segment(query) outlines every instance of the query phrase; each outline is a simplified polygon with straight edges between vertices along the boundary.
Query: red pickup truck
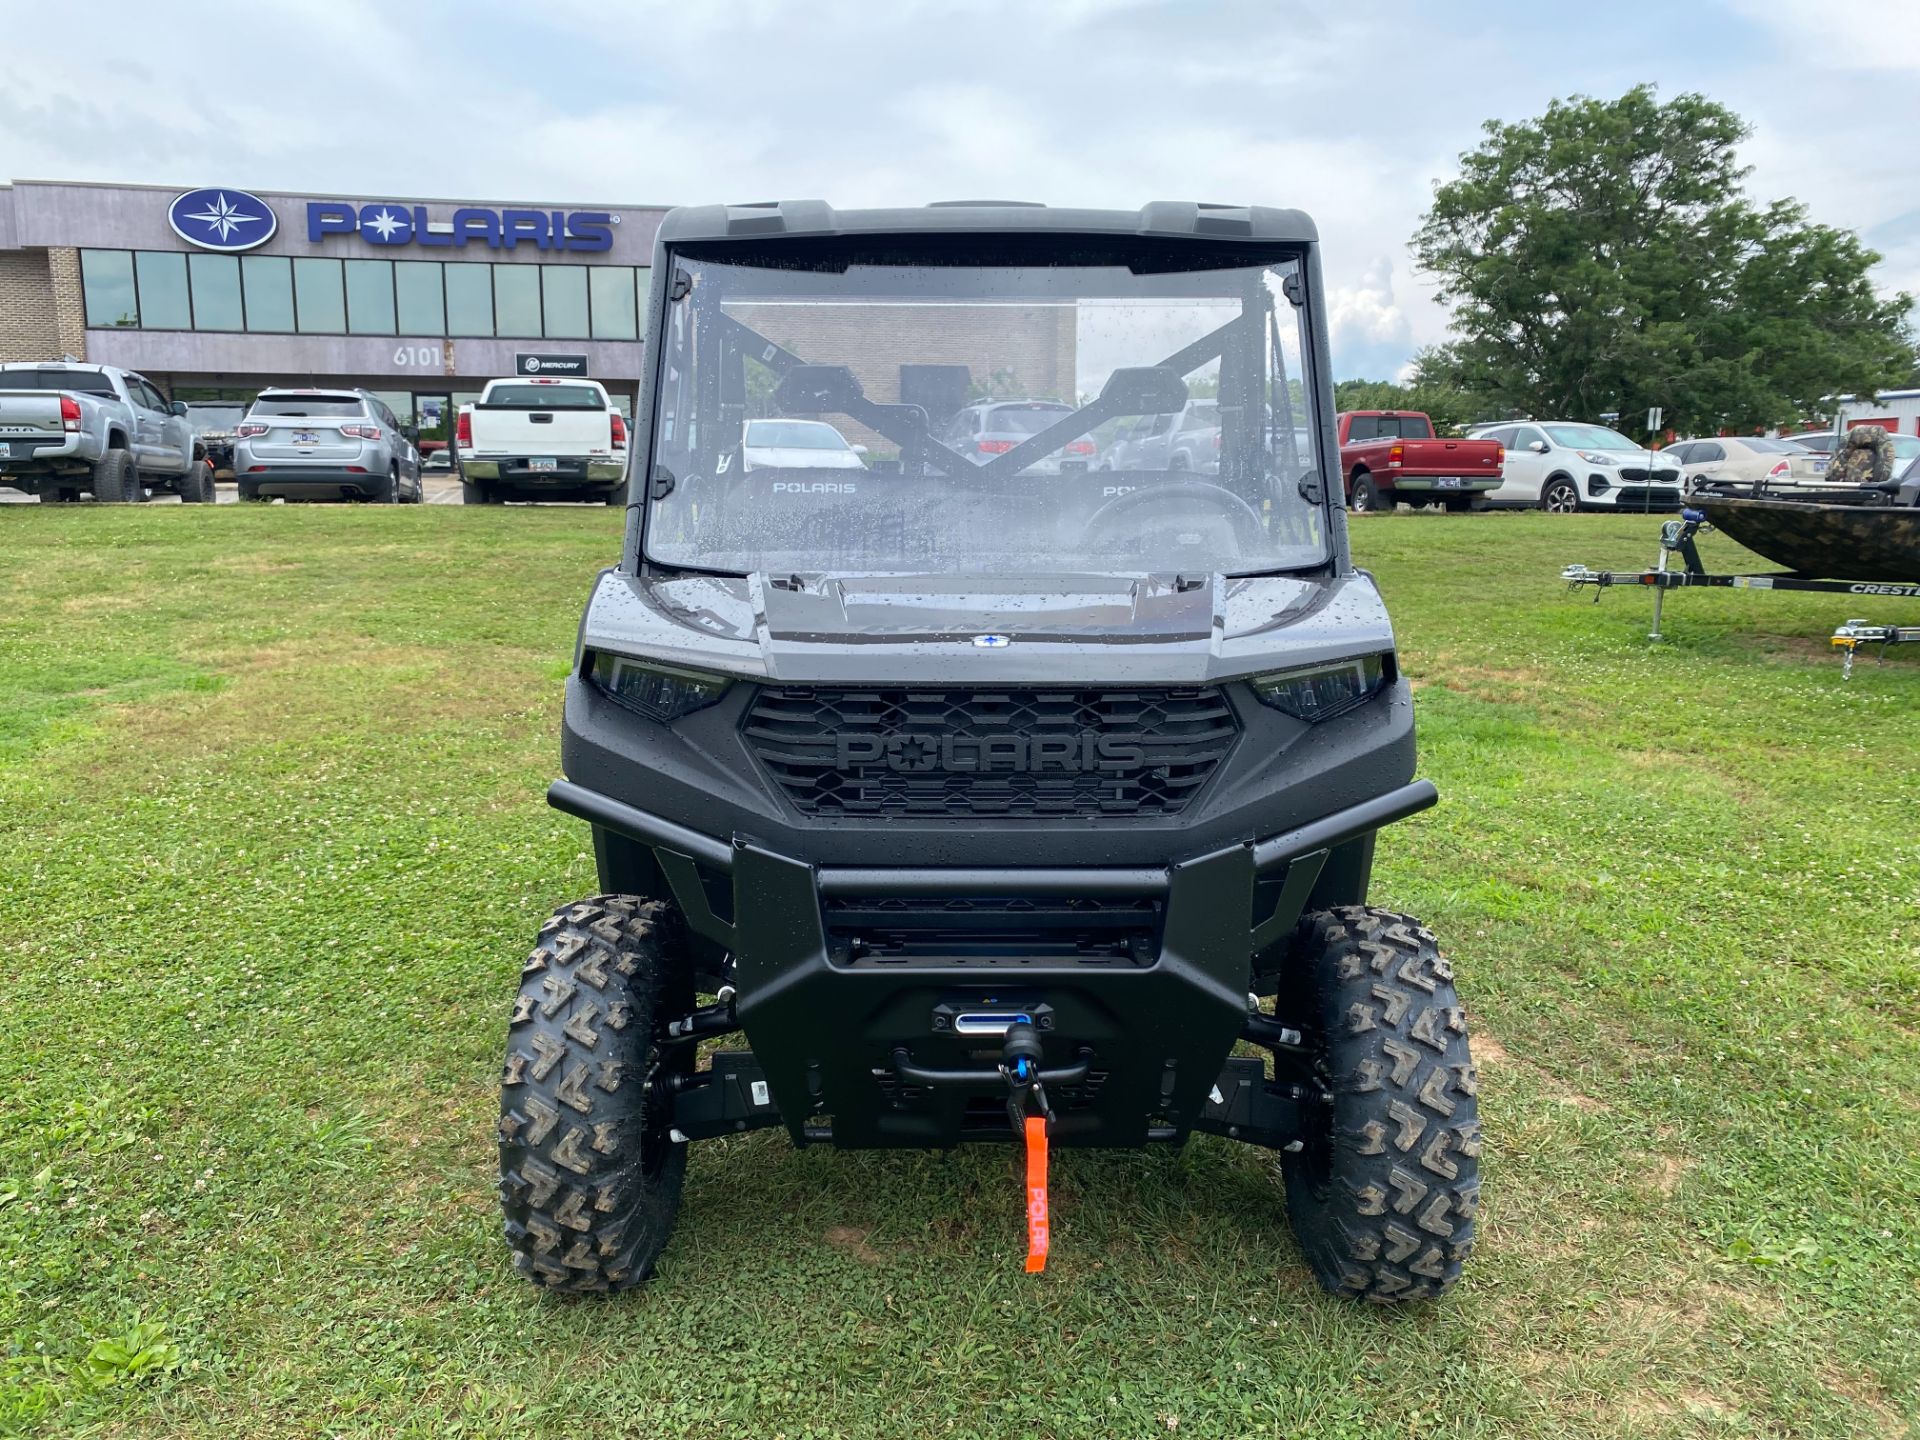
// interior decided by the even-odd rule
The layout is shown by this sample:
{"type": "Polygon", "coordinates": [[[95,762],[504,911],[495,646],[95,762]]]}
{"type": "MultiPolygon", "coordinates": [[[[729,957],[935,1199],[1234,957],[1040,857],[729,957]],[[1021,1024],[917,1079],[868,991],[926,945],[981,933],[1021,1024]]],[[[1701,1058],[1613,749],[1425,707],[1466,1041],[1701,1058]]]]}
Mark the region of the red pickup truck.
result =
{"type": "Polygon", "coordinates": [[[1397,411],[1354,411],[1337,416],[1341,463],[1348,506],[1357,513],[1390,510],[1398,499],[1418,506],[1440,504],[1450,511],[1471,509],[1475,500],[1501,485],[1505,448],[1496,441],[1467,439],[1435,439],[1431,419],[1424,413],[1397,411]]]}

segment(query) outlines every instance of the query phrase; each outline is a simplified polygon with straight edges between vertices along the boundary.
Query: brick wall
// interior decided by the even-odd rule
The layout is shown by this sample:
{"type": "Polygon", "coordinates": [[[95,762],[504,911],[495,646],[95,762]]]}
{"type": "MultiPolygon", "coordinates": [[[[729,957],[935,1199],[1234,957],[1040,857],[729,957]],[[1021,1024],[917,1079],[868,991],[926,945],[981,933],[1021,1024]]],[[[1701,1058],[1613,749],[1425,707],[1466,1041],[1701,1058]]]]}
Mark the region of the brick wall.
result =
{"type": "MultiPolygon", "coordinates": [[[[811,363],[848,365],[860,380],[869,400],[898,403],[901,365],[967,365],[976,396],[990,384],[994,397],[1052,399],[1074,404],[1076,371],[1076,312],[1073,306],[1011,306],[965,304],[945,306],[744,306],[728,308],[739,320],[811,363]]],[[[893,448],[890,443],[839,416],[833,422],[854,442],[893,448]]]]}
{"type": "Polygon", "coordinates": [[[70,354],[79,360],[86,360],[85,315],[78,249],[71,247],[52,247],[47,252],[59,338],[55,354],[64,356],[70,354]]]}
{"type": "Polygon", "coordinates": [[[63,353],[54,290],[47,251],[43,250],[0,251],[0,362],[58,359],[63,353]]]}

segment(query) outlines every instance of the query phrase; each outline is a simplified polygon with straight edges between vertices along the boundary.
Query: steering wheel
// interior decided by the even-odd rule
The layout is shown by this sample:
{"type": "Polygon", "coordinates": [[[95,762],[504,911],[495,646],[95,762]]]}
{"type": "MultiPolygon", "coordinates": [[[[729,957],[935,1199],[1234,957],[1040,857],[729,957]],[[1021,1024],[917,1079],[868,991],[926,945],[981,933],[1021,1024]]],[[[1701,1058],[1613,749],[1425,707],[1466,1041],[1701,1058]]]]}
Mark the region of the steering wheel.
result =
{"type": "Polygon", "coordinates": [[[1200,502],[1212,508],[1231,524],[1237,548],[1243,553],[1256,552],[1266,547],[1267,537],[1260,516],[1243,498],[1218,485],[1192,478],[1163,484],[1143,486],[1107,502],[1089,518],[1083,530],[1082,543],[1088,550],[1099,550],[1113,528],[1134,513],[1164,501],[1200,502]]]}

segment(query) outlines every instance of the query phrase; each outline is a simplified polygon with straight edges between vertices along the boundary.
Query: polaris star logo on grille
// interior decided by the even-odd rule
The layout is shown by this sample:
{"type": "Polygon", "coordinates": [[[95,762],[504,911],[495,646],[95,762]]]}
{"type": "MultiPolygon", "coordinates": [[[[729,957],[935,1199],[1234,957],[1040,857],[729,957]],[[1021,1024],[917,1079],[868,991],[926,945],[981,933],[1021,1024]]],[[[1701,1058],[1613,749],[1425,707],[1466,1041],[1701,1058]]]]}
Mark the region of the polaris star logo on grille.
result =
{"type": "Polygon", "coordinates": [[[842,733],[836,737],[835,769],[845,771],[881,765],[894,772],[1003,773],[1050,773],[1116,772],[1140,769],[1146,758],[1142,745],[1084,731],[1077,734],[1026,736],[1017,735],[973,736],[898,734],[886,737],[842,733]]]}
{"type": "Polygon", "coordinates": [[[200,248],[222,252],[237,252],[253,249],[267,242],[277,230],[277,220],[272,210],[256,196],[242,190],[209,188],[185,192],[174,200],[168,210],[169,225],[179,237],[200,248]]]}
{"type": "Polygon", "coordinates": [[[978,648],[1005,648],[1011,644],[1010,637],[1000,634],[985,634],[973,636],[971,644],[978,648]]]}

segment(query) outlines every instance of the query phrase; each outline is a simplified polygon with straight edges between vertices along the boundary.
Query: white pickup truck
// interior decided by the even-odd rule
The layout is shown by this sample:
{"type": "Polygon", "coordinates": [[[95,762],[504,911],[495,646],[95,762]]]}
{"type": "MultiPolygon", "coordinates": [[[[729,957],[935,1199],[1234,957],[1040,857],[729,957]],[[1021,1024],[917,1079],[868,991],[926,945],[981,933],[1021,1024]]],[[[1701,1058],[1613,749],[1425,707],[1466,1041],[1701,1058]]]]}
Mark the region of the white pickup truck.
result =
{"type": "Polygon", "coordinates": [[[628,448],[625,422],[600,383],[582,379],[522,378],[488,381],[478,401],[460,408],[455,424],[455,455],[465,504],[496,504],[511,500],[583,500],[615,505],[625,504],[628,448]]]}
{"type": "Polygon", "coordinates": [[[208,503],[214,499],[213,472],[204,460],[184,404],[166,400],[156,386],[138,374],[113,367],[62,361],[0,364],[0,483],[41,495],[43,502],[77,501],[82,491],[90,491],[99,502],[119,503],[145,500],[148,489],[173,491],[189,502],[208,503]]]}

